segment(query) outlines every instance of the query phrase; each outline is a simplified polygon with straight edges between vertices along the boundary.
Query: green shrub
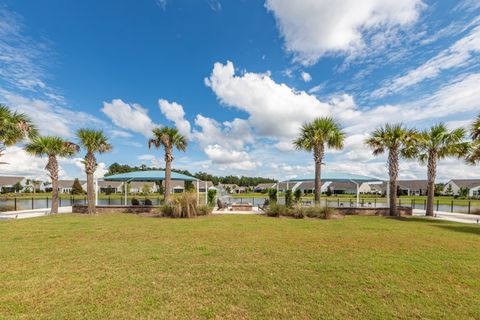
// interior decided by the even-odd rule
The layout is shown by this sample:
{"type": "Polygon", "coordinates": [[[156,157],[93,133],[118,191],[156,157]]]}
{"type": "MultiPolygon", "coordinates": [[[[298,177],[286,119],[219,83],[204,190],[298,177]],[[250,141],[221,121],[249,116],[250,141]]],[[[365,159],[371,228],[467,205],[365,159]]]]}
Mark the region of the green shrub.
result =
{"type": "Polygon", "coordinates": [[[207,195],[207,202],[209,206],[215,206],[215,202],[216,192],[218,192],[214,189],[209,189],[207,195]]]}
{"type": "Polygon", "coordinates": [[[312,218],[330,219],[336,212],[336,210],[332,208],[328,207],[315,206],[311,206],[313,207],[303,208],[305,216],[312,218]]]}
{"type": "Polygon", "coordinates": [[[288,210],[288,208],[287,207],[283,205],[279,205],[275,203],[269,205],[266,211],[267,216],[274,217],[284,216],[288,210]]]}
{"type": "Polygon", "coordinates": [[[144,204],[147,206],[152,206],[152,201],[149,199],[145,199],[144,204]]]}
{"type": "Polygon", "coordinates": [[[133,206],[138,206],[140,204],[138,199],[134,198],[131,200],[132,207],[133,206]]]}
{"type": "Polygon", "coordinates": [[[297,188],[294,193],[295,202],[298,203],[301,201],[302,193],[302,191],[301,190],[297,188]]]}
{"type": "Polygon", "coordinates": [[[270,189],[268,190],[269,202],[272,203],[276,203],[277,201],[277,190],[275,189],[270,189]]]}
{"type": "Polygon", "coordinates": [[[290,190],[286,190],[285,195],[285,203],[287,207],[291,207],[292,205],[292,191],[290,190]]]}
{"type": "Polygon", "coordinates": [[[206,216],[211,214],[214,208],[208,205],[201,205],[197,207],[197,216],[206,216]]]}

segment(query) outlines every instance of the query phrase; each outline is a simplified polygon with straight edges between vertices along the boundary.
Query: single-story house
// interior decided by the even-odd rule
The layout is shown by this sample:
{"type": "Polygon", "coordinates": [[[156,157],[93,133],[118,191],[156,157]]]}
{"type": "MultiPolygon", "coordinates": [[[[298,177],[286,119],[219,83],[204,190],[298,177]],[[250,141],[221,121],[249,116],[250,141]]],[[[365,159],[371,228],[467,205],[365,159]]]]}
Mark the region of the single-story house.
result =
{"type": "Polygon", "coordinates": [[[129,182],[129,193],[135,194],[136,193],[142,193],[144,189],[145,186],[147,186],[149,191],[147,192],[151,193],[159,191],[158,190],[158,188],[155,182],[148,182],[136,181],[133,181],[129,182]]]}
{"type": "MultiPolygon", "coordinates": [[[[58,192],[62,194],[68,194],[72,192],[73,186],[75,180],[59,180],[58,183],[58,192]]],[[[80,180],[80,184],[81,184],[84,191],[88,190],[87,189],[87,182],[83,180],[80,180]]],[[[45,191],[50,192],[52,191],[52,186],[50,182],[47,187],[46,186],[45,191]]]]}
{"type": "Polygon", "coordinates": [[[122,193],[123,191],[123,182],[117,181],[110,181],[98,180],[98,188],[100,193],[122,193]]]}
{"type": "Polygon", "coordinates": [[[253,191],[256,192],[263,192],[268,190],[269,189],[275,188],[276,184],[274,183],[261,183],[254,187],[253,191]]]}
{"type": "MultiPolygon", "coordinates": [[[[216,190],[216,189],[212,181],[199,181],[199,192],[201,193],[205,193],[206,191],[205,184],[207,184],[207,190],[216,190]]],[[[194,186],[196,189],[196,182],[194,182],[194,186]]]]}
{"type": "Polygon", "coordinates": [[[234,189],[231,193],[241,194],[242,193],[247,193],[247,192],[249,188],[250,187],[239,186],[238,187],[234,189]]]}
{"type": "Polygon", "coordinates": [[[27,179],[25,177],[17,176],[0,176],[0,189],[2,193],[7,193],[20,192],[24,190],[26,186],[27,179]],[[16,186],[21,187],[19,190],[15,190],[16,186]]]}
{"type": "Polygon", "coordinates": [[[235,193],[235,191],[238,187],[238,185],[234,184],[222,184],[222,187],[229,193],[235,193]]]}
{"type": "MultiPolygon", "coordinates": [[[[328,182],[322,182],[321,192],[326,193],[329,187],[333,194],[356,194],[357,185],[352,182],[332,182],[326,181],[328,182]]],[[[309,194],[314,193],[315,189],[315,185],[314,181],[305,181],[298,183],[289,189],[294,190],[299,189],[305,194],[309,194]]],[[[359,193],[370,193],[370,188],[367,183],[359,184],[359,193]]]]}
{"type": "MultiPolygon", "coordinates": [[[[397,186],[398,190],[401,195],[414,196],[422,196],[427,195],[428,185],[428,180],[397,180],[397,186]]],[[[372,190],[371,193],[386,194],[388,187],[388,181],[385,181],[381,184],[369,184],[370,189],[372,190]]]]}
{"type": "Polygon", "coordinates": [[[453,179],[446,183],[444,188],[443,193],[447,195],[459,195],[460,189],[465,188],[469,189],[469,196],[480,196],[480,179],[453,179]]]}

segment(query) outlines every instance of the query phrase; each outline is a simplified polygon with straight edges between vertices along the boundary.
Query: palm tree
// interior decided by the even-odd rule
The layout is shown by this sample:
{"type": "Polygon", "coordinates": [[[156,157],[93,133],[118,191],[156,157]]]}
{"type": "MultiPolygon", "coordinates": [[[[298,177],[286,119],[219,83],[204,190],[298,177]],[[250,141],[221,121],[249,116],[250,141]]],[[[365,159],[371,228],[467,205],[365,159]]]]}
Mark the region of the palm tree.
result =
{"type": "Polygon", "coordinates": [[[173,155],[173,149],[175,146],[177,150],[181,151],[185,151],[187,147],[187,141],[185,137],[179,133],[176,128],[162,127],[164,128],[155,128],[152,130],[153,134],[153,138],[148,140],[148,145],[150,149],[153,145],[157,149],[164,147],[165,167],[165,182],[164,195],[165,201],[168,201],[170,196],[171,172],[171,164],[174,158],[173,155]]]}
{"type": "Polygon", "coordinates": [[[84,160],[85,170],[87,178],[87,189],[88,211],[89,214],[96,214],[95,201],[94,178],[94,174],[98,164],[94,153],[104,153],[112,150],[112,146],[105,135],[102,130],[82,129],[77,130],[77,137],[79,140],[81,146],[87,151],[84,160]]]}
{"type": "Polygon", "coordinates": [[[473,142],[472,141],[472,146],[471,151],[467,158],[468,162],[469,162],[473,164],[480,162],[480,114],[472,124],[470,130],[471,137],[473,142]]]}
{"type": "Polygon", "coordinates": [[[61,138],[53,136],[46,136],[42,137],[37,137],[25,146],[26,152],[35,156],[48,156],[48,161],[45,169],[47,170],[52,181],[52,200],[51,213],[54,214],[58,213],[58,175],[59,167],[57,157],[70,157],[79,151],[79,147],[75,144],[64,140],[61,138]]]}
{"type": "Polygon", "coordinates": [[[388,150],[389,191],[390,215],[395,217],[397,214],[397,207],[396,203],[397,199],[397,182],[399,171],[399,160],[400,156],[409,157],[414,157],[415,143],[418,138],[417,130],[411,129],[407,129],[401,124],[387,124],[384,126],[379,128],[372,132],[370,137],[365,142],[369,147],[373,149],[373,155],[376,156],[383,154],[388,150]]]}
{"type": "Polygon", "coordinates": [[[31,139],[35,138],[39,134],[37,129],[29,117],[22,113],[12,112],[7,106],[0,104],[0,157],[2,156],[5,149],[5,147],[11,146],[27,138],[31,139]]]}
{"type": "Polygon", "coordinates": [[[419,139],[417,145],[417,156],[422,163],[427,163],[428,173],[427,171],[428,183],[426,216],[433,216],[434,210],[434,204],[435,182],[437,165],[437,161],[451,156],[462,157],[468,153],[469,147],[469,143],[463,141],[467,132],[462,128],[456,129],[451,131],[442,123],[430,127],[430,129],[422,131],[419,135],[419,139]]]}
{"type": "Polygon", "coordinates": [[[304,124],[298,137],[293,142],[296,149],[300,150],[313,151],[315,166],[315,203],[320,205],[321,183],[321,167],[325,154],[325,147],[339,150],[343,148],[345,138],[345,134],[342,130],[341,126],[333,118],[327,117],[323,118],[318,118],[309,123],[304,124]]]}

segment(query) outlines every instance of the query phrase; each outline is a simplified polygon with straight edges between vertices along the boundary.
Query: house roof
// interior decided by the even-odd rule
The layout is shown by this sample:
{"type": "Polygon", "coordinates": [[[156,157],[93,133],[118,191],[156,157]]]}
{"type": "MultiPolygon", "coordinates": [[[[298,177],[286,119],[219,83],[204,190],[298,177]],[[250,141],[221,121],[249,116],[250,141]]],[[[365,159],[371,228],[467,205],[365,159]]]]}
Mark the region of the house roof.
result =
{"type": "Polygon", "coordinates": [[[118,188],[122,186],[123,184],[123,182],[119,181],[107,181],[99,180],[98,183],[98,187],[103,188],[110,188],[108,187],[114,188],[118,188]]]}
{"type": "MultiPolygon", "coordinates": [[[[73,185],[75,180],[59,180],[58,183],[58,187],[62,189],[65,188],[72,188],[73,185]]],[[[81,185],[83,186],[86,182],[87,181],[81,180],[79,180],[81,185]]],[[[51,183],[50,186],[51,188],[51,183]]]]}
{"type": "MultiPolygon", "coordinates": [[[[139,171],[131,172],[109,176],[104,177],[105,182],[106,181],[158,181],[165,180],[165,170],[153,170],[151,171],[139,171]]],[[[197,178],[189,176],[175,172],[171,172],[171,180],[194,181],[198,180],[197,178]]]]}
{"type": "MultiPolygon", "coordinates": [[[[427,190],[428,186],[428,181],[426,180],[399,180],[398,179],[397,184],[400,189],[419,190],[427,190]]],[[[381,184],[369,184],[369,185],[372,189],[377,190],[383,192],[387,190],[387,187],[388,181],[385,181],[381,184]]]]}
{"type": "MultiPolygon", "coordinates": [[[[205,183],[207,183],[207,189],[213,187],[214,187],[214,185],[212,181],[199,181],[199,188],[200,188],[204,189],[205,187],[205,183]]],[[[196,187],[196,182],[194,185],[195,189],[196,187]]]]}
{"type": "MultiPolygon", "coordinates": [[[[185,187],[185,183],[184,181],[176,180],[172,180],[170,186],[172,188],[180,188],[184,189],[185,187]]],[[[165,187],[165,181],[162,181],[162,186],[165,187]]]]}
{"type": "Polygon", "coordinates": [[[357,185],[356,184],[352,182],[347,182],[340,181],[336,182],[333,182],[327,186],[334,190],[351,189],[355,190],[357,187],[357,185]]]}
{"type": "Polygon", "coordinates": [[[274,188],[272,187],[276,184],[272,182],[273,183],[261,183],[256,186],[255,185],[255,189],[267,189],[274,188]]]}
{"type": "MultiPolygon", "coordinates": [[[[381,179],[376,178],[372,177],[354,174],[341,172],[331,172],[333,173],[322,172],[321,177],[322,182],[346,181],[364,182],[368,182],[381,181],[381,179]]],[[[302,177],[300,178],[290,179],[289,181],[293,182],[306,181],[314,181],[315,177],[302,177]]]]}
{"type": "Polygon", "coordinates": [[[16,176],[0,176],[0,186],[6,186],[15,185],[15,184],[20,182],[24,179],[25,179],[24,177],[16,176]]]}
{"type": "Polygon", "coordinates": [[[454,183],[460,188],[472,188],[480,186],[480,179],[453,179],[450,181],[454,183]]]}

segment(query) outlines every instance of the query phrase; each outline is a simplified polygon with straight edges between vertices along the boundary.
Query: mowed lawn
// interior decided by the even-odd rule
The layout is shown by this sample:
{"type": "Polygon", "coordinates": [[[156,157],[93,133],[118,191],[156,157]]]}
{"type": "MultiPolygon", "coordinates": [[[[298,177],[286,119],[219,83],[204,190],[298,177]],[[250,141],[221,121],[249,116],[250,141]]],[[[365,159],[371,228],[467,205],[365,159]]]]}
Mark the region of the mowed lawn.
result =
{"type": "Polygon", "coordinates": [[[396,219],[376,217],[348,217],[343,220],[298,220],[257,216],[213,216],[187,220],[144,217],[114,214],[93,216],[65,215],[14,221],[0,221],[0,319],[130,319],[134,318],[193,319],[215,318],[220,319],[269,319],[291,318],[360,319],[413,318],[480,319],[480,226],[431,221],[413,218],[396,219]]]}

